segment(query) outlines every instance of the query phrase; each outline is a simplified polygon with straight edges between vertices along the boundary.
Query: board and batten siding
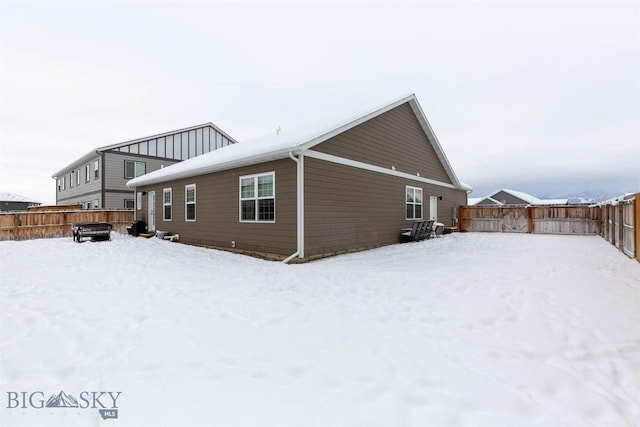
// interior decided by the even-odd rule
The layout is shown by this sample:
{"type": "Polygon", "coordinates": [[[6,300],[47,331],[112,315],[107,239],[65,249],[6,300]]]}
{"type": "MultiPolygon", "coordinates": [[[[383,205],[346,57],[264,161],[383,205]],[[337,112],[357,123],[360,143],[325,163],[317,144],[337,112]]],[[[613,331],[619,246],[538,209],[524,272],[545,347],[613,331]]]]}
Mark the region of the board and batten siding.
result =
{"type": "Polygon", "coordinates": [[[305,256],[310,257],[398,243],[401,229],[411,226],[412,220],[406,220],[406,185],[423,188],[423,219],[429,219],[429,196],[443,196],[438,202],[438,221],[448,226],[452,224],[453,209],[466,203],[466,192],[407,179],[355,168],[311,158],[305,158],[305,256]]]}
{"type": "Polygon", "coordinates": [[[452,183],[437,155],[409,104],[405,103],[332,138],[315,146],[313,150],[390,169],[394,167],[398,171],[420,176],[446,183],[452,183]]]}
{"type": "Polygon", "coordinates": [[[156,230],[180,234],[180,242],[184,243],[224,248],[232,248],[232,241],[236,241],[234,249],[286,256],[296,251],[296,163],[289,159],[284,159],[265,163],[136,188],[137,192],[147,192],[142,201],[142,209],[136,211],[137,218],[148,223],[148,191],[155,191],[156,230]],[[239,221],[239,176],[275,172],[275,223],[259,222],[253,223],[239,221]],[[196,184],[196,222],[185,222],[185,185],[196,184]],[[172,221],[163,221],[163,192],[165,188],[172,188],[172,221]]]}

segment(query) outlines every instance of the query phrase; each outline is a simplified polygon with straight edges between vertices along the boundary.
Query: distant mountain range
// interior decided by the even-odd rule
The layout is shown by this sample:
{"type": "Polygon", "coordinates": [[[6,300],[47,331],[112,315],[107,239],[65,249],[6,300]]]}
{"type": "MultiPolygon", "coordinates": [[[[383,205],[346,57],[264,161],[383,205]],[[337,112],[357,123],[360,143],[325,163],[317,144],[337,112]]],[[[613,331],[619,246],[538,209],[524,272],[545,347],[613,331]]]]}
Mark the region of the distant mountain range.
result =
{"type": "Polygon", "coordinates": [[[545,196],[541,198],[564,198],[568,199],[569,204],[589,204],[596,203],[608,200],[613,198],[618,197],[624,194],[623,192],[617,193],[610,192],[589,191],[585,191],[575,194],[567,194],[560,196],[545,196]]]}

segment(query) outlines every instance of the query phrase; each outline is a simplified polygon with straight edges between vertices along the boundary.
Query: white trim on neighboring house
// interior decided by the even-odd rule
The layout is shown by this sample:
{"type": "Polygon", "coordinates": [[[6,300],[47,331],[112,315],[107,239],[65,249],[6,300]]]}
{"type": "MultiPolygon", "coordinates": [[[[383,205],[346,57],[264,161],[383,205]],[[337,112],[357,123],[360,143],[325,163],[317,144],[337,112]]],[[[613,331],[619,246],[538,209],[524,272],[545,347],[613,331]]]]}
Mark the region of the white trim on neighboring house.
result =
{"type": "Polygon", "coordinates": [[[184,197],[185,203],[185,222],[196,222],[197,216],[197,195],[196,184],[191,184],[185,185],[185,199],[184,197]],[[188,205],[194,205],[193,219],[188,219],[188,205]],[[193,190],[193,201],[190,202],[188,199],[188,191],[192,188],[193,190]]]}
{"type": "Polygon", "coordinates": [[[276,223],[276,190],[275,171],[261,173],[241,176],[239,178],[239,222],[244,223],[276,223]],[[259,219],[259,204],[260,200],[269,200],[273,198],[273,219],[265,220],[259,219]],[[267,176],[271,176],[272,190],[271,195],[265,196],[259,196],[259,178],[267,176]],[[250,201],[254,201],[254,219],[243,219],[243,215],[242,202],[247,202],[250,201]],[[242,184],[243,180],[253,180],[253,194],[250,196],[243,197],[242,190],[242,184]]]}

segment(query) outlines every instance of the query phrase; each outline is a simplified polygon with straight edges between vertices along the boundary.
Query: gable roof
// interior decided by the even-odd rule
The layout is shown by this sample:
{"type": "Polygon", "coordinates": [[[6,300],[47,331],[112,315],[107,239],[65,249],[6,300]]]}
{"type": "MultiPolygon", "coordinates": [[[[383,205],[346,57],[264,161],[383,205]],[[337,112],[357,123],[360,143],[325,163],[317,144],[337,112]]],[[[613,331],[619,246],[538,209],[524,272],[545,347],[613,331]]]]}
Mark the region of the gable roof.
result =
{"type": "Polygon", "coordinates": [[[540,199],[527,193],[519,191],[507,189],[503,188],[495,191],[489,195],[479,200],[478,203],[483,200],[488,199],[494,202],[499,205],[509,204],[498,200],[495,196],[502,192],[506,193],[521,200],[527,204],[534,205],[550,205],[567,204],[569,199],[540,199]]]}
{"type": "Polygon", "coordinates": [[[6,192],[0,192],[0,201],[5,202],[17,202],[28,203],[39,204],[41,203],[14,193],[6,192]]]}
{"type": "Polygon", "coordinates": [[[471,188],[459,181],[453,170],[421,108],[414,94],[412,94],[374,109],[366,113],[336,120],[328,124],[324,123],[287,130],[263,137],[234,144],[164,168],[131,180],[126,185],[131,188],[210,173],[288,157],[290,153],[302,153],[327,140],[350,129],[389,111],[405,103],[409,104],[451,181],[456,188],[467,190],[471,188]]]}
{"type": "Polygon", "coordinates": [[[210,122],[205,123],[188,127],[143,137],[118,143],[107,145],[93,149],[84,155],[52,175],[52,178],[56,178],[67,172],[70,169],[74,169],[76,166],[84,164],[94,158],[102,152],[115,149],[137,143],[153,139],[161,138],[167,136],[206,127],[212,128],[234,143],[238,142],[222,130],[210,122]]]}

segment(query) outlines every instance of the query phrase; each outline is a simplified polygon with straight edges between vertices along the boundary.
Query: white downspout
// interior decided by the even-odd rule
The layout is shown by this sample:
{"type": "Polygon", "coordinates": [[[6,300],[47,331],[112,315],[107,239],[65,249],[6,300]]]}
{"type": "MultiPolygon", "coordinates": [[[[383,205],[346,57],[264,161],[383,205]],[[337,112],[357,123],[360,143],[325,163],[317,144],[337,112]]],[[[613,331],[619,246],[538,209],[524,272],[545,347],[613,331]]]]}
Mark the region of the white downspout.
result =
{"type": "Polygon", "coordinates": [[[297,158],[290,150],[289,157],[297,164],[297,169],[296,206],[297,240],[297,251],[281,262],[287,263],[297,256],[300,258],[304,258],[304,180],[304,156],[300,153],[297,158]]]}

